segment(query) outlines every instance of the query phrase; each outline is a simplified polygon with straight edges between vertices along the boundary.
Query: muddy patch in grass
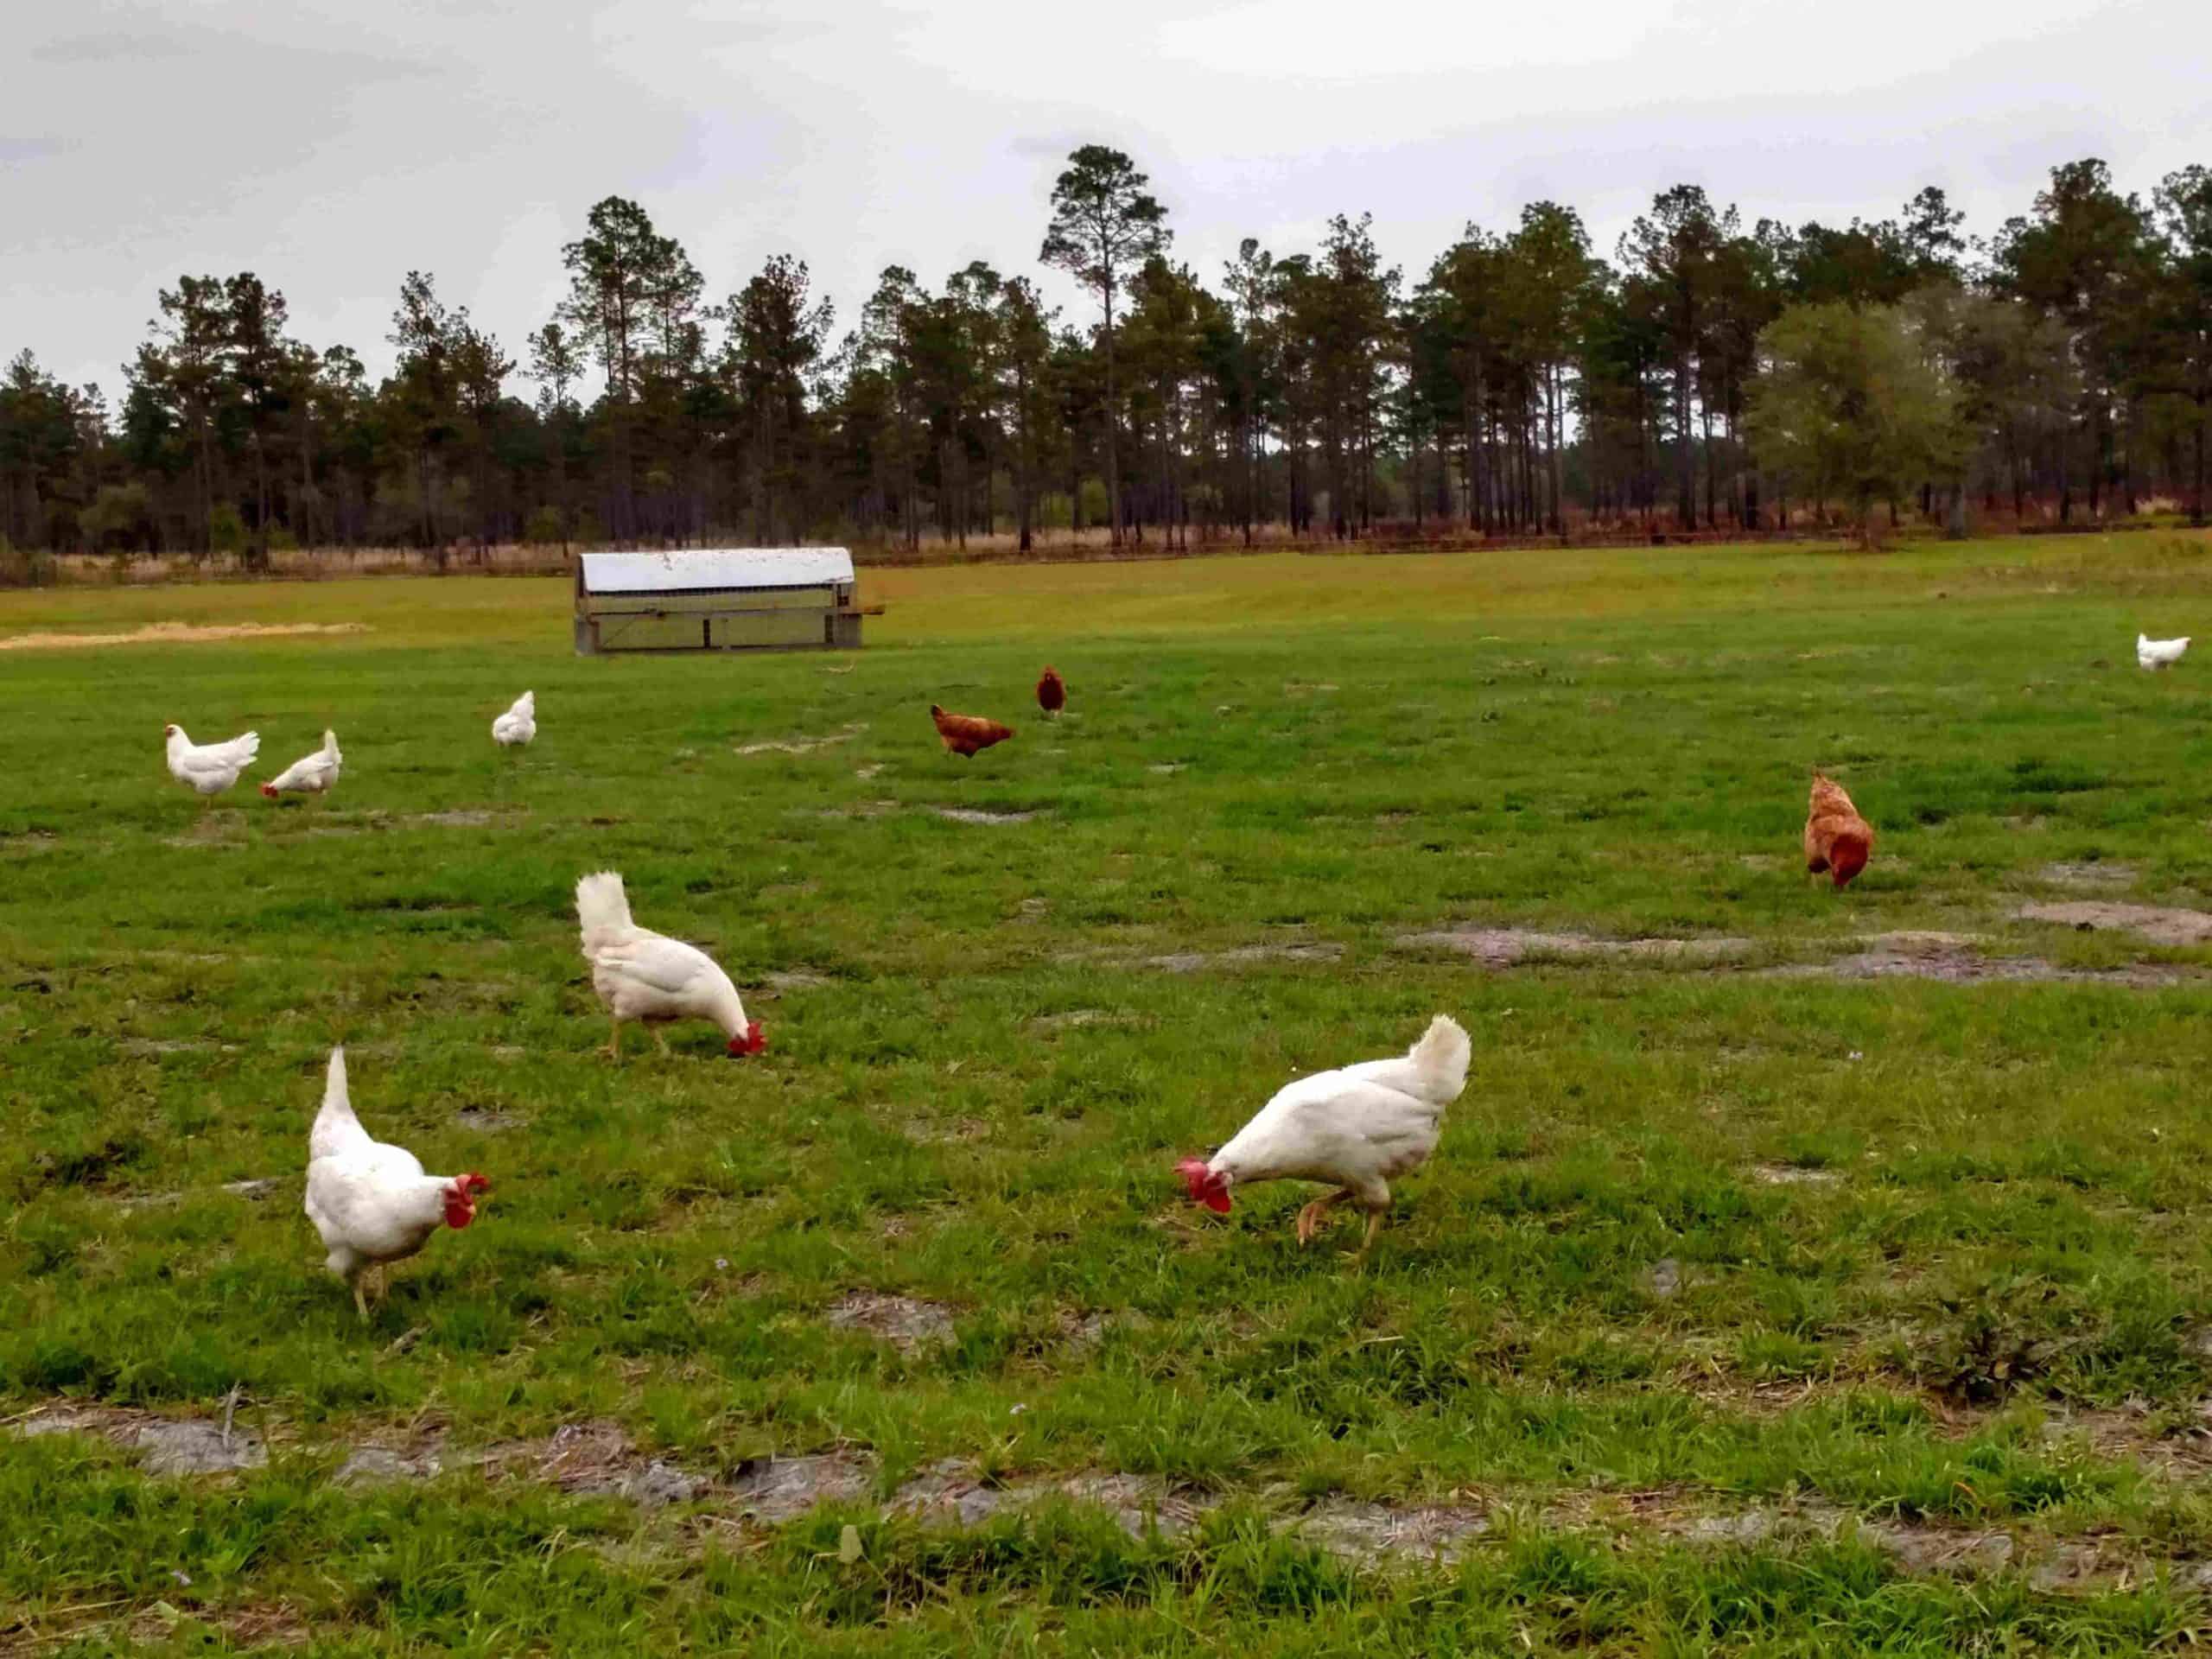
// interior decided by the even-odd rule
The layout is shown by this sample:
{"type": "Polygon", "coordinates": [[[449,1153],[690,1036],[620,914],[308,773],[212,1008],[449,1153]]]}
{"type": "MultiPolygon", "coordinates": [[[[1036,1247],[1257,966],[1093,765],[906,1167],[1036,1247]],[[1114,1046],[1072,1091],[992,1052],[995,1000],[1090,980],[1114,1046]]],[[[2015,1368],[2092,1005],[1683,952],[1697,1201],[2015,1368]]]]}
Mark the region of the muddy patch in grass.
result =
{"type": "Polygon", "coordinates": [[[2051,885],[2079,888],[2112,888],[2128,886],[2136,879],[2137,870],[2128,864],[2101,861],[2056,861],[2044,865],[2037,873],[2037,879],[2051,885]]]}
{"type": "Polygon", "coordinates": [[[1774,1164],[1755,1166],[1751,1173],[1756,1179],[1764,1185],[1827,1186],[1839,1184],[1841,1179],[1840,1173],[1829,1169],[1774,1164]]]}
{"type": "Polygon", "coordinates": [[[530,1475],[574,1493],[620,1497],[649,1508],[690,1501],[709,1491],[712,1482],[662,1460],[640,1456],[620,1426],[601,1419],[563,1427],[543,1441],[506,1444],[486,1452],[481,1460],[487,1468],[510,1468],[519,1463],[527,1466],[530,1475]]]}
{"type": "Polygon", "coordinates": [[[524,816],[519,811],[477,808],[474,809],[454,809],[434,812],[410,815],[405,822],[446,827],[485,827],[505,819],[524,816]]]}
{"type": "Polygon", "coordinates": [[[1184,974],[1212,970],[1229,970],[1280,963],[1332,963],[1341,960],[1346,950],[1342,944],[1323,941],[1288,943],[1239,947],[1219,952],[1177,952],[1142,959],[1141,965],[1161,972],[1184,974]]]}
{"type": "Polygon", "coordinates": [[[1399,1508],[1376,1503],[1331,1500],[1317,1505],[1294,1523],[1297,1535],[1338,1555],[1368,1560],[1403,1555],[1446,1563],[1455,1560],[1465,1545],[1490,1530],[1489,1518],[1478,1509],[1459,1505],[1399,1508]]]}
{"type": "Polygon", "coordinates": [[[95,1435],[140,1453],[143,1470],[151,1476],[177,1476],[226,1473],[263,1467],[268,1456],[261,1440],[231,1419],[168,1418],[126,1408],[63,1406],[38,1409],[14,1424],[16,1432],[27,1437],[64,1433],[95,1435]]]}
{"type": "Polygon", "coordinates": [[[763,741],[735,747],[734,752],[740,756],[748,756],[768,753],[803,755],[826,747],[850,741],[868,729],[866,722],[849,725],[833,734],[812,737],[798,737],[778,741],[763,741]]]}
{"type": "Polygon", "coordinates": [[[955,823],[981,825],[1007,825],[1029,822],[1043,815],[1037,810],[996,810],[939,806],[930,806],[926,810],[934,816],[955,823]]]}
{"type": "Polygon", "coordinates": [[[873,819],[891,816],[901,810],[901,803],[890,799],[878,799],[852,804],[845,806],[821,809],[814,815],[826,819],[873,819]]]}
{"type": "Polygon", "coordinates": [[[741,1465],[730,1490],[741,1510],[760,1523],[775,1526],[804,1515],[823,1502],[849,1503],[866,1495],[871,1480],[868,1466],[859,1459],[841,1452],[750,1459],[741,1465]]]}
{"type": "Polygon", "coordinates": [[[2157,944],[2174,946],[2195,945],[2212,939],[2212,913],[2186,909],[2093,900],[2080,900],[2057,903],[2029,903],[2015,912],[2019,918],[2069,926],[2084,931],[2118,931],[2132,933],[2157,944]]]}
{"type": "Polygon", "coordinates": [[[1128,1023],[1129,1016],[1117,1014],[1107,1010],[1094,1008],[1079,1008],[1033,1017],[1030,1023],[1039,1030],[1051,1031],[1074,1029],[1096,1025],[1128,1023]]]}
{"type": "Polygon", "coordinates": [[[767,992],[765,1000],[772,1000],[790,993],[824,988],[835,982],[831,976],[810,969],[797,969],[771,972],[763,976],[762,984],[767,992]]]}
{"type": "Polygon", "coordinates": [[[454,1122],[456,1127],[476,1133],[496,1134],[518,1127],[524,1122],[518,1116],[490,1108],[470,1105],[455,1113],[454,1122]]]}
{"type": "Polygon", "coordinates": [[[953,1311],[941,1304],[884,1293],[858,1291],[849,1294],[827,1312],[827,1321],[834,1327],[861,1332],[892,1344],[902,1351],[911,1353],[926,1346],[950,1343],[954,1333],[953,1311]]]}
{"type": "Polygon", "coordinates": [[[1400,949],[1451,950],[1488,966],[1501,969],[1543,961],[1586,962],[1596,961],[1650,964],[1718,964],[1745,957],[1754,949],[1752,941],[1738,938],[1605,939],[1578,933],[1543,931],[1531,929],[1464,927],[1399,936],[1394,942],[1400,949]]]}
{"type": "Polygon", "coordinates": [[[1931,930],[1880,934],[1862,941],[1862,950],[1816,964],[1799,964],[1771,970],[1777,977],[1828,976],[1845,979],[1922,978],[1948,983],[2010,982],[2087,982],[2149,988],[2177,983],[2188,976],[2178,969],[2143,963],[2107,969],[2072,969],[2032,957],[1993,957],[1985,954],[1975,937],[1931,930]]]}
{"type": "Polygon", "coordinates": [[[235,1052],[239,1046],[200,1039],[124,1039],[118,1046],[123,1052],[136,1058],[155,1058],[177,1054],[213,1052],[235,1052]]]}
{"type": "Polygon", "coordinates": [[[1132,1537],[1142,1537],[1155,1525],[1165,1537],[1184,1533],[1213,1501],[1199,1494],[1177,1494],[1158,1480],[1122,1472],[1088,1472],[1057,1477],[1017,1478],[1001,1483],[988,1482],[963,1460],[953,1459],[934,1464],[900,1486],[887,1505],[888,1512],[944,1524],[973,1527],[1003,1511],[1021,1510],[1057,1498],[1106,1510],[1132,1537]]]}

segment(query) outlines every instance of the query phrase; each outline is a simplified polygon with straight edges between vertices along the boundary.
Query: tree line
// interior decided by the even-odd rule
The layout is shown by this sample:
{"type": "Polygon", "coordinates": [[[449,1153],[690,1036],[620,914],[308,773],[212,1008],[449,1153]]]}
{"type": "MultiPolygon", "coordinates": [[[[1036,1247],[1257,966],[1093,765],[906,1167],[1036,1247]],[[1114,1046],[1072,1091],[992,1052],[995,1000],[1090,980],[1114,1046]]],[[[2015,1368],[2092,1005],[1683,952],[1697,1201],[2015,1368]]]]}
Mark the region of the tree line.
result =
{"type": "Polygon", "coordinates": [[[1754,530],[1836,513],[1992,514],[2102,520],[2163,495],[2203,518],[2212,381],[2212,171],[2183,168],[2140,200],[2094,159],[2057,167],[2026,211],[1973,243],[1940,189],[1923,189],[1894,218],[1839,226],[1743,219],[1694,184],[1661,192],[1604,258],[1573,208],[1537,201],[1503,230],[1471,226],[1414,280],[1382,261],[1367,215],[1332,218],[1317,247],[1278,255],[1249,238],[1211,280],[1174,257],[1171,217],[1128,156],[1092,145],[1075,150],[1052,190],[1038,262],[1071,275],[1090,302],[1071,320],[1028,279],[976,261],[931,288],[907,268],[887,268],[844,334],[801,259],[781,254],[719,298],[681,243],[626,199],[601,200],[562,253],[569,288],[558,308],[512,348],[415,270],[402,280],[388,337],[395,367],[373,382],[355,350],[297,338],[283,295],[252,274],[180,277],[124,367],[121,402],[57,382],[26,349],[0,375],[0,537],[17,549],[232,552],[252,561],[296,545],[837,540],[900,543],[1058,528],[1166,546],[1286,526],[1296,536],[1357,537],[1385,523],[1491,535],[1559,533],[1586,525],[1754,530]]]}

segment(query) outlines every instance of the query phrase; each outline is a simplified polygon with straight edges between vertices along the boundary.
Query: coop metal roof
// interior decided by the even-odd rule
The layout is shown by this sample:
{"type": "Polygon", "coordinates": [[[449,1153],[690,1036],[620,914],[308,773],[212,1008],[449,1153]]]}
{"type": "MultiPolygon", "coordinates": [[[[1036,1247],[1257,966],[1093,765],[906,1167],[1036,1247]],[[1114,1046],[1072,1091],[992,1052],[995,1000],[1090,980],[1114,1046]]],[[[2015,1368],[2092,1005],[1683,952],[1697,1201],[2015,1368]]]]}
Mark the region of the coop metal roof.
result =
{"type": "Polygon", "coordinates": [[[854,582],[855,573],[849,550],[841,547],[715,549],[659,552],[599,552],[581,555],[585,590],[595,594],[668,593],[813,586],[854,582]]]}

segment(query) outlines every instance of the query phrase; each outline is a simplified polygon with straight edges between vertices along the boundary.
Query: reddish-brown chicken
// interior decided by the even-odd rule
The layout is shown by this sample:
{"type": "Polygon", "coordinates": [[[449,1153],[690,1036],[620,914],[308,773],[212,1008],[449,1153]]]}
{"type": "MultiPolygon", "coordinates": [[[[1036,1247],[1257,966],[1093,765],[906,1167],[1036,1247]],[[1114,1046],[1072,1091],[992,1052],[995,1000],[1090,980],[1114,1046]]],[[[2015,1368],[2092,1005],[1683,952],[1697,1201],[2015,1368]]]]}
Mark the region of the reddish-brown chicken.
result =
{"type": "Polygon", "coordinates": [[[1808,875],[1828,872],[1836,888],[1843,888],[1866,865],[1875,834],[1841,787],[1816,769],[1813,775],[1803,844],[1808,875]]]}
{"type": "Polygon", "coordinates": [[[1056,717],[1065,704],[1066,696],[1065,683],[1053,667],[1046,665],[1035,689],[1038,703],[1047,717],[1056,717]]]}
{"type": "Polygon", "coordinates": [[[931,704],[931,715],[947,751],[965,758],[1014,736],[1014,728],[988,718],[946,713],[939,705],[931,704]]]}

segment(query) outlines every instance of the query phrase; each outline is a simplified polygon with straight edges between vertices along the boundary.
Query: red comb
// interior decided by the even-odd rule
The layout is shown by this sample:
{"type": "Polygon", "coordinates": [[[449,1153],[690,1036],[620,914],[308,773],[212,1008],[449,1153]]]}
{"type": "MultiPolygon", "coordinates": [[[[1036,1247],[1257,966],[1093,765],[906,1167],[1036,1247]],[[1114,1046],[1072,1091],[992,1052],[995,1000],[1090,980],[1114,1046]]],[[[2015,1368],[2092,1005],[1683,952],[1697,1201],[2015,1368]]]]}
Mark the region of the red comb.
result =
{"type": "Polygon", "coordinates": [[[1176,1172],[1184,1178],[1189,1198],[1219,1213],[1230,1213],[1231,1202],[1225,1182],[1200,1159],[1185,1159],[1176,1165],[1176,1172]]]}

